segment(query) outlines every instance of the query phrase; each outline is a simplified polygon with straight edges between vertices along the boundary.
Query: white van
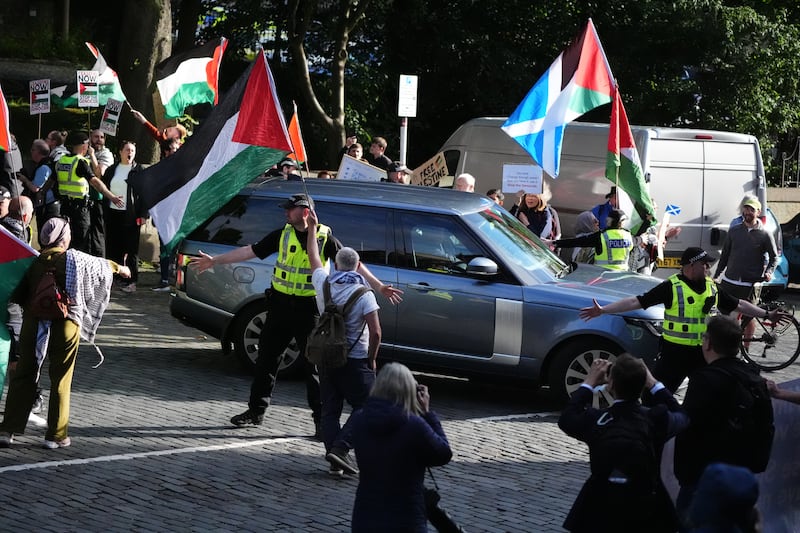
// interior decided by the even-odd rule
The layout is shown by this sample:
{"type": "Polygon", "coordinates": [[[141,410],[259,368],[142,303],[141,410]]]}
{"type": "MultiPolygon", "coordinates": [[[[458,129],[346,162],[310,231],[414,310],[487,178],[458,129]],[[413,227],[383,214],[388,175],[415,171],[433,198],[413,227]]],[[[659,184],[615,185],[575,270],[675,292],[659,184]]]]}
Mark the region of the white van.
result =
{"type": "MultiPolygon", "coordinates": [[[[681,213],[671,216],[670,225],[683,227],[678,237],[668,242],[660,276],[668,275],[678,268],[681,253],[687,246],[699,246],[716,253],[721,250],[731,220],[737,216],[739,203],[745,194],[755,194],[766,209],[766,190],[763,166],[758,140],[753,136],[728,132],[637,126],[631,126],[651,195],[658,205],[658,217],[660,221],[667,206],[675,206],[681,213]]],[[[560,172],[558,179],[545,178],[552,191],[551,205],[559,212],[563,237],[574,236],[574,224],[577,214],[603,202],[612,185],[605,177],[609,125],[573,122],[567,126],[562,148],[560,172]]],[[[501,130],[505,117],[490,117],[470,120],[457,129],[440,150],[445,156],[449,172],[454,176],[466,171],[476,177],[476,191],[483,193],[492,188],[502,188],[503,164],[533,163],[531,156],[516,142],[501,130]]],[[[515,191],[503,190],[506,195],[505,207],[509,209],[516,199],[515,191]]],[[[452,181],[439,184],[447,187],[452,181]]]]}

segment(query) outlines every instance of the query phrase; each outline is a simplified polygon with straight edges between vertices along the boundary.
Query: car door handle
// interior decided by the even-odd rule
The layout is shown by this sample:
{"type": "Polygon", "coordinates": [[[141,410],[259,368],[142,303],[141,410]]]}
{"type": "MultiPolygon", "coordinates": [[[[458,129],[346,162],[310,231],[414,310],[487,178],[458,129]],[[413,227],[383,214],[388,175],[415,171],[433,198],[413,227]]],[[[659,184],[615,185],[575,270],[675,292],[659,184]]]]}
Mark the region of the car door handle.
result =
{"type": "Polygon", "coordinates": [[[408,288],[410,289],[414,289],[424,291],[431,291],[436,289],[428,284],[423,282],[424,283],[412,283],[408,284],[408,288]]]}

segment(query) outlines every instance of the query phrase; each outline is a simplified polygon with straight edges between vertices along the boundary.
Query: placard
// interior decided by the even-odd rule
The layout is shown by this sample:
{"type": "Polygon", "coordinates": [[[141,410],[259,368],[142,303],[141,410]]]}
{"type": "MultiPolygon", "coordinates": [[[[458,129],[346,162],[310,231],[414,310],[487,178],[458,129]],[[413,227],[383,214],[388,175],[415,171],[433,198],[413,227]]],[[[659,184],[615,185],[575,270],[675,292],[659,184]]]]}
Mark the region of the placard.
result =
{"type": "Polygon", "coordinates": [[[33,115],[46,113],[50,113],[50,79],[41,79],[39,80],[34,80],[29,82],[30,90],[30,114],[33,115]]]}
{"type": "Polygon", "coordinates": [[[543,190],[543,176],[542,169],[539,165],[517,164],[504,164],[502,175],[502,192],[515,193],[522,190],[530,194],[542,194],[543,190]]]}
{"type": "Polygon", "coordinates": [[[387,177],[386,171],[380,168],[373,166],[366,162],[357,159],[345,154],[342,159],[337,175],[337,179],[360,181],[365,181],[378,182],[387,177]]]}
{"type": "Polygon", "coordinates": [[[113,136],[116,136],[119,118],[124,102],[110,98],[109,97],[100,124],[99,129],[104,132],[113,136]]]}
{"type": "Polygon", "coordinates": [[[98,71],[77,71],[78,99],[78,107],[99,107],[99,96],[98,81],[99,75],[98,71]]]}
{"type": "Polygon", "coordinates": [[[412,171],[410,183],[414,185],[431,186],[437,186],[441,179],[448,175],[448,170],[443,152],[439,153],[412,171]]]}

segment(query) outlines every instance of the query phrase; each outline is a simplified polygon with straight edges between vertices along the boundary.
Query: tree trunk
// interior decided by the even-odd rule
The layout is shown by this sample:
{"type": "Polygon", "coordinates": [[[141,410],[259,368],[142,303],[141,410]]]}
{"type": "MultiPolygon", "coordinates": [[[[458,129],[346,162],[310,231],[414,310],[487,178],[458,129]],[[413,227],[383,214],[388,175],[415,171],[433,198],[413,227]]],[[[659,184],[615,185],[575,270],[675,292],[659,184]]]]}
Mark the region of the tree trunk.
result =
{"type": "MultiPolygon", "coordinates": [[[[153,74],[155,65],[172,54],[172,39],[171,8],[169,0],[152,0],[145,2],[134,0],[126,0],[120,30],[119,41],[126,44],[119,49],[116,65],[119,65],[118,74],[130,107],[139,111],[153,123],[157,123],[153,108],[152,94],[156,91],[153,74]]],[[[143,127],[127,112],[122,112],[118,139],[135,140],[137,147],[137,162],[142,163],[154,163],[159,160],[160,154],[157,144],[143,127]]]]}
{"type": "Polygon", "coordinates": [[[177,38],[174,49],[174,53],[184,52],[195,47],[195,37],[202,8],[201,0],[180,0],[179,15],[177,25],[177,38]]]}
{"type": "Polygon", "coordinates": [[[310,25],[313,21],[318,2],[311,0],[290,0],[289,5],[288,41],[295,73],[297,88],[309,109],[310,119],[323,125],[327,131],[328,148],[327,152],[330,165],[338,165],[338,154],[345,141],[345,74],[345,67],[348,56],[347,48],[350,35],[364,17],[371,0],[346,0],[341,2],[341,8],[335,21],[336,31],[331,68],[330,95],[326,110],[316,96],[311,80],[304,43],[310,25]]]}

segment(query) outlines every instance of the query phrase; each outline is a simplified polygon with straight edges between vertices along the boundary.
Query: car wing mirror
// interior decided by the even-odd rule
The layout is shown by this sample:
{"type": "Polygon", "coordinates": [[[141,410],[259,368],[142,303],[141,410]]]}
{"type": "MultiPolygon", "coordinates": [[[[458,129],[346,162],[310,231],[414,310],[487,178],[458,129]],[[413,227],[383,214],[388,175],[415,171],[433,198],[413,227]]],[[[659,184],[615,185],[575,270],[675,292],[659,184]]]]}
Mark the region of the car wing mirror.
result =
{"type": "Polygon", "coordinates": [[[494,261],[485,257],[476,257],[469,261],[467,268],[467,273],[479,276],[493,276],[498,274],[498,266],[494,261]]]}

